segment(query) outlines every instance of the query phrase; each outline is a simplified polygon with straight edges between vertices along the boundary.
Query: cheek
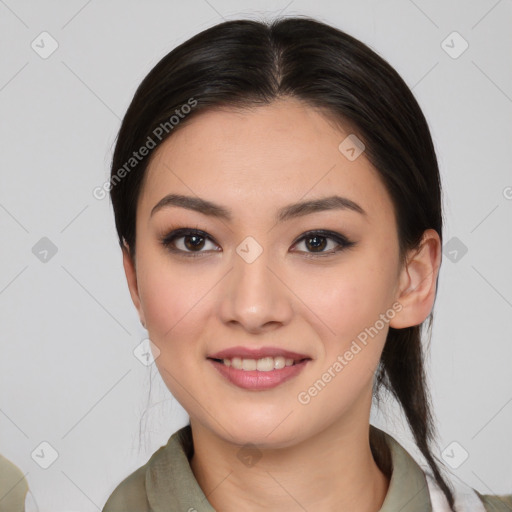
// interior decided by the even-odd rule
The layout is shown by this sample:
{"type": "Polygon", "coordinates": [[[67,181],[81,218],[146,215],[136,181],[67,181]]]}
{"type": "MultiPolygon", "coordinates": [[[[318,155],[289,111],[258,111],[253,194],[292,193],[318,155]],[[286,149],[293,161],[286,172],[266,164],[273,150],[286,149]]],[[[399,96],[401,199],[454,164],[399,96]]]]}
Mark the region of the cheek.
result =
{"type": "Polygon", "coordinates": [[[196,341],[201,339],[201,334],[204,323],[198,317],[206,299],[201,292],[206,287],[197,282],[191,283],[189,275],[175,271],[170,272],[164,268],[154,265],[150,274],[147,275],[141,284],[141,294],[149,337],[160,351],[155,363],[164,382],[171,393],[181,404],[187,404],[190,398],[183,388],[192,389],[194,384],[190,381],[190,377],[197,374],[197,363],[201,355],[201,346],[196,341]]]}
{"type": "Polygon", "coordinates": [[[141,296],[141,302],[144,312],[146,320],[146,324],[159,339],[174,326],[183,315],[186,301],[180,292],[181,284],[177,278],[171,278],[165,274],[157,272],[153,272],[146,275],[144,279],[139,280],[139,288],[141,296]]]}
{"type": "Polygon", "coordinates": [[[201,324],[194,318],[204,305],[207,298],[204,291],[212,287],[208,283],[207,276],[192,272],[185,272],[177,266],[170,266],[165,257],[155,256],[141,261],[140,267],[143,271],[139,279],[139,290],[147,327],[152,341],[159,346],[162,352],[169,349],[169,343],[173,340],[173,350],[179,347],[178,340],[183,339],[184,335],[189,339],[194,337],[201,324]]]}
{"type": "Polygon", "coordinates": [[[391,269],[392,265],[385,261],[377,261],[362,254],[361,257],[351,259],[349,263],[328,270],[306,273],[307,277],[294,281],[298,283],[293,289],[311,312],[317,315],[316,324],[320,319],[326,334],[326,339],[332,339],[337,340],[338,345],[349,341],[360,332],[375,323],[381,313],[385,313],[387,309],[391,307],[393,298],[394,275],[391,269]]]}

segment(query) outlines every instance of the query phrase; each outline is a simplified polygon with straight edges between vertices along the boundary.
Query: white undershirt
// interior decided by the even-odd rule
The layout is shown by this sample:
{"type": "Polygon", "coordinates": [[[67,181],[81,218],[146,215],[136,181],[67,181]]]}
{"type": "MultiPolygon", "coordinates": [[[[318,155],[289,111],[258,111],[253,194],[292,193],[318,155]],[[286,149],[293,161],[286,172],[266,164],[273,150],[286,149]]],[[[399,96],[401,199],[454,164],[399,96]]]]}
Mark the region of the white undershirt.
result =
{"type": "MultiPolygon", "coordinates": [[[[458,512],[486,512],[482,502],[474,490],[469,486],[451,481],[451,483],[455,490],[454,496],[455,502],[455,507],[458,512]]],[[[446,497],[430,472],[424,470],[427,481],[433,512],[451,512],[446,497]]]]}

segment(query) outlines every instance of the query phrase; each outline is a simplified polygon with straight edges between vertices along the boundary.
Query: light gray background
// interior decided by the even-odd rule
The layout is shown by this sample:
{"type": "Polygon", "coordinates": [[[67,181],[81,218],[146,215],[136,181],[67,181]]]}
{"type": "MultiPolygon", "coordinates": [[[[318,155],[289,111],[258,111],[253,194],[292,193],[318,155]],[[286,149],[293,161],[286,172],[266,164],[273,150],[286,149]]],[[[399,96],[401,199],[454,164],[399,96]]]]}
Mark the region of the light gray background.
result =
{"type": "MultiPolygon", "coordinates": [[[[465,449],[470,456],[451,474],[484,493],[512,493],[512,384],[511,379],[512,331],[512,171],[512,66],[512,4],[511,0],[453,1],[388,0],[382,1],[230,1],[226,0],[156,1],[0,1],[0,135],[1,147],[0,228],[2,236],[0,283],[1,346],[0,371],[0,451],[23,469],[41,511],[99,511],[117,483],[139,466],[189,418],[167,391],[154,367],[145,367],[131,352],[146,335],[133,308],[125,282],[109,199],[96,200],[91,191],[107,179],[112,146],[122,117],[140,81],[162,56],[192,35],[224,19],[301,14],[314,16],[354,35],[372,47],[398,70],[415,94],[430,124],[440,164],[445,194],[446,242],[464,244],[468,253],[458,252],[454,262],[446,250],[442,267],[431,350],[430,380],[440,434],[438,456],[451,443],[446,460],[461,462],[465,449]],[[60,454],[48,469],[42,469],[30,455],[45,440],[60,454]],[[470,44],[467,50],[454,59],[440,45],[455,30],[470,44]],[[48,237],[59,251],[45,263],[39,260],[31,250],[42,237],[48,237]],[[58,42],[58,49],[45,60],[31,48],[32,41],[48,49],[50,40],[40,41],[45,30],[58,42]],[[144,417],[150,380],[152,388],[150,407],[144,417]],[[142,416],[143,436],[139,447],[139,422],[142,416]]],[[[416,456],[417,451],[394,406],[386,417],[375,413],[373,421],[392,434],[416,456]]],[[[454,52],[461,49],[461,41],[448,42],[454,52]]]]}

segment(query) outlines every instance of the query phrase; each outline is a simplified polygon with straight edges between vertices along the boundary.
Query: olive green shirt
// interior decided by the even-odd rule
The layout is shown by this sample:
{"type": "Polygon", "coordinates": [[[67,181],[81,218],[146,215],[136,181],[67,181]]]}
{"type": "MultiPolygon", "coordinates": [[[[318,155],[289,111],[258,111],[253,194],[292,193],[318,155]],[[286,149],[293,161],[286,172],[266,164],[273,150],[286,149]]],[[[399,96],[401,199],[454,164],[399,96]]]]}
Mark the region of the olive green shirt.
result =
{"type": "MultiPolygon", "coordinates": [[[[117,486],[101,512],[215,512],[199,485],[190,467],[189,460],[193,452],[193,446],[191,428],[188,424],[172,435],[166,445],[159,448],[144,465],[132,473],[117,486]]],[[[432,508],[425,474],[422,469],[401,445],[392,437],[384,432],[384,436],[390,449],[393,469],[387,494],[379,512],[431,512],[432,508]]],[[[487,511],[500,512],[512,512],[512,495],[502,496],[481,495],[477,493],[487,511]]]]}
{"type": "Polygon", "coordinates": [[[25,500],[28,490],[28,485],[23,473],[20,469],[6,458],[0,455],[0,512],[24,512],[25,508],[25,500]]]}

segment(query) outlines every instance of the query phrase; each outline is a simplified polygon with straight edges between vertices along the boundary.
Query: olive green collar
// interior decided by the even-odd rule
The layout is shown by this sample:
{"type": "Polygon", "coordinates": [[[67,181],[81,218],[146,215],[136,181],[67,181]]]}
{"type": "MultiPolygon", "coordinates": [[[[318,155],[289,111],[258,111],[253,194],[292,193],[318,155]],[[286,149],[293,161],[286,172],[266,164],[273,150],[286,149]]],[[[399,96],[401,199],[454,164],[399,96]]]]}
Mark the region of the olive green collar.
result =
{"type": "MultiPolygon", "coordinates": [[[[148,501],[153,512],[166,512],[170,510],[181,510],[185,511],[194,510],[198,512],[215,512],[196,480],[189,463],[189,457],[192,452],[192,432],[189,424],[176,432],[171,436],[167,444],[155,453],[148,462],[145,480],[148,501]]],[[[432,508],[426,478],[422,469],[403,447],[390,435],[383,432],[386,442],[390,449],[393,469],[387,494],[379,512],[431,512],[432,508]]],[[[370,428],[378,430],[376,426],[370,425],[370,428]]]]}

